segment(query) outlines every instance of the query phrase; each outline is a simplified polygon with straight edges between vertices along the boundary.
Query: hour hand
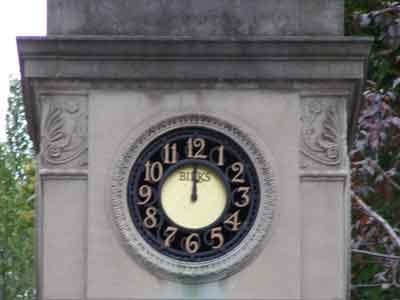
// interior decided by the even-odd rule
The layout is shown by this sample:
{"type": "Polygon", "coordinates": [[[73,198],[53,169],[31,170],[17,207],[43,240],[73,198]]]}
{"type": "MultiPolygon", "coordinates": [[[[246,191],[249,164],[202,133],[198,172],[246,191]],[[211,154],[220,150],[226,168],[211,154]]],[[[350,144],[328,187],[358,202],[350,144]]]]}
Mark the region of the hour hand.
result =
{"type": "Polygon", "coordinates": [[[194,165],[193,171],[192,174],[192,189],[191,200],[192,202],[196,202],[197,200],[197,165],[194,165]]]}

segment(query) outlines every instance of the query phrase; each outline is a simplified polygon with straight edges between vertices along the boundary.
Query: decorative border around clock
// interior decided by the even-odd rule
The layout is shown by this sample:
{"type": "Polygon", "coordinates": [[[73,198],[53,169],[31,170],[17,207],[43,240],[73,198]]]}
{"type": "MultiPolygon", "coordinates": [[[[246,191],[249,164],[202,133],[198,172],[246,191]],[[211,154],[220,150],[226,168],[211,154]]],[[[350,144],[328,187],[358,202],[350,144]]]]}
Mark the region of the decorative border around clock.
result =
{"type": "Polygon", "coordinates": [[[229,276],[243,268],[259,251],[269,231],[273,216],[274,207],[278,197],[272,167],[258,147],[249,137],[239,129],[229,123],[208,115],[194,114],[188,114],[169,118],[149,128],[139,137],[128,142],[126,147],[120,155],[112,172],[111,202],[113,219],[119,232],[123,244],[131,255],[157,276],[187,283],[202,283],[217,280],[229,276]],[[147,244],[136,229],[130,217],[126,193],[129,174],[134,163],[141,152],[152,140],[173,129],[189,126],[201,126],[218,131],[230,137],[245,149],[255,166],[259,177],[261,193],[260,207],[255,221],[250,231],[237,247],[225,255],[206,262],[185,262],[174,259],[160,253],[147,244]]]}

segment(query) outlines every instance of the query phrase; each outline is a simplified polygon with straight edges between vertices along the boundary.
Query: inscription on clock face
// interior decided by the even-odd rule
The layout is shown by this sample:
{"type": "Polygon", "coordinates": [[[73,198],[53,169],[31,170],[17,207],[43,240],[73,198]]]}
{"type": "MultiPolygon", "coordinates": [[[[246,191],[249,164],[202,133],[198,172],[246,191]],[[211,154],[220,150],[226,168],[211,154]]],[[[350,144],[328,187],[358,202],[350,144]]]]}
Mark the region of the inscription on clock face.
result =
{"type": "Polygon", "coordinates": [[[225,254],[235,248],[250,230],[256,218],[260,199],[259,183],[255,167],[243,148],[226,135],[211,129],[200,127],[186,127],[168,132],[149,143],[139,156],[130,172],[127,195],[130,214],[135,227],[148,244],[167,256],[184,261],[207,261],[225,254]]]}
{"type": "Polygon", "coordinates": [[[219,175],[209,167],[202,163],[198,163],[194,162],[193,164],[186,164],[176,170],[172,169],[173,171],[167,177],[161,188],[161,205],[167,216],[175,223],[179,226],[191,229],[197,229],[205,227],[211,224],[220,217],[227,205],[228,196],[226,186],[223,181],[223,177],[219,175]]]}

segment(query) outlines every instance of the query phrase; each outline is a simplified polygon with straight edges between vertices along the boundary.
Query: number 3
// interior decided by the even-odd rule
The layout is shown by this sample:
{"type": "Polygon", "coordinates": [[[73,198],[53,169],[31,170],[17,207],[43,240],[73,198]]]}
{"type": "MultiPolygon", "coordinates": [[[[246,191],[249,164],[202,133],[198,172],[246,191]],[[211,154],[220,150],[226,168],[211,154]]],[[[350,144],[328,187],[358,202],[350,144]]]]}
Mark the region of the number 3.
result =
{"type": "Polygon", "coordinates": [[[249,191],[250,191],[250,187],[239,187],[237,190],[237,191],[242,193],[241,198],[240,200],[235,200],[234,202],[235,206],[239,207],[240,208],[246,207],[250,202],[249,191]]]}

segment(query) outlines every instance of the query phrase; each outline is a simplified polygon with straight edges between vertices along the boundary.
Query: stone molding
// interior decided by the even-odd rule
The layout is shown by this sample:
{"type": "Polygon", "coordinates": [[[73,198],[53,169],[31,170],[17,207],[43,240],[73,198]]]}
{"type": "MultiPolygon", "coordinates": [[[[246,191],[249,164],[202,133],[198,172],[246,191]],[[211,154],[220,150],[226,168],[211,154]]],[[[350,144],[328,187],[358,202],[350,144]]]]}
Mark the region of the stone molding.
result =
{"type": "Polygon", "coordinates": [[[79,169],[74,170],[72,169],[64,170],[66,169],[39,169],[39,174],[42,179],[49,180],[87,180],[88,178],[88,172],[87,170],[79,169]]]}
{"type": "Polygon", "coordinates": [[[247,135],[238,128],[224,121],[210,116],[187,114],[167,119],[151,127],[138,137],[133,137],[126,142],[125,146],[117,158],[112,174],[111,182],[110,201],[113,219],[120,236],[121,242],[128,252],[139,262],[157,276],[188,283],[202,283],[217,280],[231,275],[237,272],[250,262],[259,252],[268,235],[273,217],[273,210],[278,198],[273,171],[269,159],[247,135]],[[131,220],[127,203],[126,189],[130,170],[138,156],[148,143],[164,133],[177,128],[196,125],[213,129],[225,134],[234,140],[245,149],[256,167],[260,182],[261,192],[260,208],[253,227],[239,245],[228,254],[210,261],[198,263],[194,262],[185,262],[173,259],[158,252],[145,242],[131,220]]]}
{"type": "MultiPolygon", "coordinates": [[[[124,61],[157,60],[160,64],[166,61],[227,61],[231,64],[238,59],[248,61],[256,60],[263,61],[277,60],[284,61],[334,61],[338,63],[344,60],[364,62],[369,54],[369,47],[372,43],[372,39],[365,37],[340,37],[296,36],[254,37],[244,37],[239,39],[228,37],[193,38],[160,36],[151,37],[129,36],[103,36],[81,36],[17,37],[17,43],[21,61],[21,66],[31,66],[35,60],[43,60],[48,63],[56,60],[61,63],[60,58],[69,58],[69,65],[76,60],[96,63],[108,61],[124,61]]],[[[134,70],[126,70],[121,74],[116,74],[111,70],[103,75],[98,69],[93,68],[92,72],[96,72],[96,79],[105,78],[122,77],[134,79],[136,77],[145,79],[148,74],[135,74],[134,70]]],[[[51,73],[55,77],[55,69],[48,69],[49,65],[43,64],[43,70],[22,67],[25,77],[40,77],[51,73]]],[[[83,77],[93,78],[95,74],[86,73],[81,69],[74,73],[58,68],[58,78],[83,77]]],[[[337,79],[344,79],[343,75],[357,79],[355,71],[348,68],[349,74],[343,74],[337,79]]],[[[320,69],[321,75],[313,77],[319,80],[322,74],[326,76],[330,74],[320,69]]],[[[245,75],[224,73],[226,76],[230,75],[239,78],[245,75]]],[[[268,77],[273,78],[276,74],[260,74],[268,77]]],[[[169,76],[170,80],[180,74],[169,76]]],[[[196,74],[194,69],[187,72],[192,71],[192,76],[196,74]]],[[[253,70],[255,76],[259,70],[253,70]]],[[[290,72],[285,79],[290,78],[290,72]]],[[[207,74],[211,77],[214,74],[207,74]]]]}
{"type": "Polygon", "coordinates": [[[88,131],[88,120],[87,101],[80,96],[74,95],[61,95],[58,100],[56,95],[42,95],[42,110],[43,118],[41,140],[40,164],[41,168],[56,169],[87,169],[88,131]]]}
{"type": "Polygon", "coordinates": [[[365,74],[365,63],[373,40],[365,37],[278,36],[272,37],[259,36],[238,39],[224,36],[204,39],[199,38],[167,37],[88,36],[54,37],[19,37],[17,41],[23,82],[23,88],[29,132],[35,143],[35,149],[39,149],[39,137],[34,106],[35,98],[33,82],[40,80],[74,81],[95,83],[102,81],[118,80],[126,82],[172,82],[250,82],[341,81],[345,80],[353,84],[354,94],[351,116],[354,125],[360,107],[358,94],[365,74]]]}

